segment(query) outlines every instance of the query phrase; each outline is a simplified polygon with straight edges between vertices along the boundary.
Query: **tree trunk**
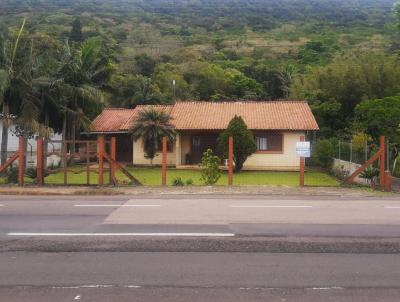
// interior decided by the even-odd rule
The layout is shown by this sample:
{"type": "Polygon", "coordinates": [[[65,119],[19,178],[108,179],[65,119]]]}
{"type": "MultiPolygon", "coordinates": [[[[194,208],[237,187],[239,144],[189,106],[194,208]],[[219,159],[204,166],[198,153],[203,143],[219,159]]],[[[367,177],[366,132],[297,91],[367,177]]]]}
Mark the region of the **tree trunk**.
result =
{"type": "MultiPolygon", "coordinates": [[[[49,137],[46,137],[44,140],[43,151],[43,155],[42,159],[43,165],[43,169],[47,169],[47,162],[48,144],[49,137]]],[[[45,115],[45,122],[44,120],[45,126],[47,132],[49,128],[49,112],[46,112],[45,115]]]]}
{"type": "Polygon", "coordinates": [[[2,165],[6,162],[7,158],[8,140],[8,133],[9,129],[8,120],[9,110],[10,112],[9,104],[5,103],[3,103],[3,112],[5,119],[2,124],[2,131],[1,150],[1,165],[2,165]]]}
{"type": "MultiPolygon", "coordinates": [[[[66,140],[67,124],[67,116],[65,112],[63,120],[62,133],[62,147],[61,145],[62,150],[64,150],[63,147],[64,149],[64,144],[66,144],[66,140]]],[[[64,164],[64,160],[62,157],[61,162],[61,166],[63,169],[65,165],[64,164]]]]}
{"type": "Polygon", "coordinates": [[[71,147],[71,154],[74,154],[76,149],[75,147],[76,133],[76,120],[75,116],[72,120],[71,131],[71,138],[72,142],[71,147]]]}
{"type": "Polygon", "coordinates": [[[71,164],[74,164],[74,155],[76,151],[75,141],[76,139],[76,118],[74,117],[73,116],[72,120],[70,132],[70,138],[72,141],[72,143],[70,145],[70,150],[71,154],[70,161],[71,164]]]}
{"type": "Polygon", "coordinates": [[[65,141],[66,139],[67,123],[67,117],[65,113],[64,115],[62,129],[62,140],[65,141]]]}

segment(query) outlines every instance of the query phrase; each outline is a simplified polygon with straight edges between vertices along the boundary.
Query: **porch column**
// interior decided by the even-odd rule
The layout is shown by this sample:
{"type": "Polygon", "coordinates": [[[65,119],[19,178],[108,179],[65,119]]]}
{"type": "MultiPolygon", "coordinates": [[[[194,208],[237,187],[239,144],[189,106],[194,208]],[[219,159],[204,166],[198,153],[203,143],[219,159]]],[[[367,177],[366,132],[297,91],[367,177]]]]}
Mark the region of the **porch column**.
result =
{"type": "Polygon", "coordinates": [[[179,133],[176,135],[175,142],[175,165],[178,166],[182,164],[182,155],[181,140],[181,136],[179,133]]]}

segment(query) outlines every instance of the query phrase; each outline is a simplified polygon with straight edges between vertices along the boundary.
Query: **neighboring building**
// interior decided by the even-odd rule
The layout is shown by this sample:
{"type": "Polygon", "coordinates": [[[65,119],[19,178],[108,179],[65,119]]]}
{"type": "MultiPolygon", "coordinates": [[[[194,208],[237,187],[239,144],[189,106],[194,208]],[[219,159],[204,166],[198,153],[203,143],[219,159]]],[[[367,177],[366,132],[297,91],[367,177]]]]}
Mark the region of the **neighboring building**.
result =
{"type": "MultiPolygon", "coordinates": [[[[36,166],[36,155],[37,147],[36,138],[31,138],[27,140],[26,150],[27,164],[29,166],[36,166]]],[[[11,125],[9,128],[8,140],[7,149],[7,153],[8,157],[18,150],[19,144],[19,139],[15,132],[15,127],[11,125]]],[[[58,164],[60,160],[57,156],[53,155],[48,157],[48,165],[58,164]]],[[[57,151],[61,149],[61,143],[53,143],[49,145],[49,151],[57,151]]],[[[62,140],[61,134],[54,134],[51,136],[51,140],[55,140],[60,141],[62,140]]],[[[2,121],[0,121],[0,145],[3,138],[1,134],[3,129],[2,125],[2,121]]]]}
{"type": "MultiPolygon", "coordinates": [[[[225,130],[231,119],[236,115],[242,117],[250,130],[254,133],[257,143],[258,151],[249,157],[244,165],[244,169],[251,170],[299,170],[299,160],[295,153],[296,144],[302,135],[319,130],[317,123],[307,103],[300,101],[266,101],[264,102],[178,102],[173,105],[161,105],[153,106],[158,110],[163,110],[172,117],[172,122],[178,134],[174,143],[169,145],[167,159],[167,165],[178,167],[197,165],[201,160],[202,154],[209,148],[216,150],[217,138],[220,133],[225,130]]],[[[111,108],[105,109],[93,122],[91,126],[91,133],[96,134],[113,135],[117,137],[117,160],[131,162],[135,165],[150,165],[150,160],[144,157],[143,142],[139,140],[132,143],[129,131],[138,116],[139,112],[149,106],[140,105],[133,109],[119,109],[111,108]]],[[[153,160],[153,164],[160,165],[162,160],[159,153],[153,160]]]]}

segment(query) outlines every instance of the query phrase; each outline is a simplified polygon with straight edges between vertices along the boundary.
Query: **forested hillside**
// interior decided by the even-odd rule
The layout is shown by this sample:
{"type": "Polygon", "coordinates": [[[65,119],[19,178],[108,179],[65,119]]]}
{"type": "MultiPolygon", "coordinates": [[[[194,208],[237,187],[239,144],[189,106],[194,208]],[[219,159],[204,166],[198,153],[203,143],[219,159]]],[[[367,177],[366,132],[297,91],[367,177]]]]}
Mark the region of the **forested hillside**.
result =
{"type": "Polygon", "coordinates": [[[218,101],[229,100],[245,100],[306,99],[311,105],[320,125],[322,137],[348,136],[365,131],[365,122],[357,113],[357,105],[364,101],[399,95],[400,89],[399,43],[400,31],[393,0],[189,0],[164,1],[160,0],[1,0],[0,7],[1,48],[0,69],[10,79],[3,86],[3,112],[11,112],[20,117],[26,115],[23,127],[44,126],[73,135],[75,130],[84,126],[105,106],[132,107],[137,104],[168,103],[182,99],[218,101]]]}

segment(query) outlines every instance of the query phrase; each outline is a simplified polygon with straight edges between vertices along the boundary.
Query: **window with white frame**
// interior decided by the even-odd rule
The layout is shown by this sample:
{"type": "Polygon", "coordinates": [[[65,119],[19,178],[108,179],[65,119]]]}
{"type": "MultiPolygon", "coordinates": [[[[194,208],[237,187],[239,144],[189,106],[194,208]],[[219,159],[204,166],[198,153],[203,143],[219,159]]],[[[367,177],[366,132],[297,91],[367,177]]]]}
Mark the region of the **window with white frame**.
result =
{"type": "Polygon", "coordinates": [[[260,151],[264,151],[268,150],[268,142],[267,137],[263,136],[257,136],[256,138],[257,146],[257,150],[260,151]]]}

